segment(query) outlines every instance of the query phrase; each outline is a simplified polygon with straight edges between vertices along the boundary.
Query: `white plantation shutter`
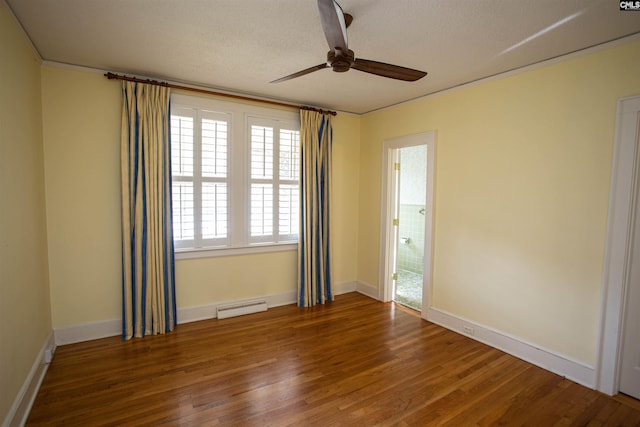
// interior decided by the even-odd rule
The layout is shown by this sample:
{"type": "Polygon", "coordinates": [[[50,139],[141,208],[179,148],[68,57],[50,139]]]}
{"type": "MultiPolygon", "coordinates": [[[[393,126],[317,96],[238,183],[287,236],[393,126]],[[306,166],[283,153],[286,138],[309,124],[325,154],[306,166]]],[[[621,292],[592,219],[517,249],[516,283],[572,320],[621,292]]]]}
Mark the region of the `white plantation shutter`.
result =
{"type": "Polygon", "coordinates": [[[190,246],[195,239],[194,193],[193,169],[194,163],[194,126],[195,118],[194,111],[185,110],[179,115],[172,115],[170,122],[171,133],[172,177],[173,232],[175,247],[190,246]]]}
{"type": "Polygon", "coordinates": [[[298,233],[299,199],[299,186],[297,185],[281,185],[279,193],[279,230],[280,240],[294,240],[298,233]]]}
{"type": "Polygon", "coordinates": [[[208,177],[227,178],[228,145],[228,125],[226,121],[203,119],[202,122],[202,173],[203,177],[208,177]]]}
{"type": "Polygon", "coordinates": [[[172,115],[170,124],[171,128],[172,169],[172,174],[178,176],[193,177],[194,125],[194,117],[172,115]]]}
{"type": "Polygon", "coordinates": [[[299,219],[299,182],[300,160],[300,134],[298,130],[281,129],[279,141],[279,179],[280,177],[278,202],[279,204],[279,241],[292,241],[297,240],[299,219]]]}
{"type": "Polygon", "coordinates": [[[251,237],[266,237],[269,242],[273,233],[273,209],[274,205],[273,192],[273,184],[258,184],[252,183],[251,188],[250,232],[251,237]]]}
{"type": "Polygon", "coordinates": [[[274,166],[273,163],[274,153],[273,128],[261,126],[251,125],[251,179],[272,179],[274,166]]]}
{"type": "Polygon", "coordinates": [[[273,242],[274,187],[273,179],[274,171],[274,127],[251,124],[250,129],[250,201],[250,220],[249,233],[251,242],[273,242]]]}
{"type": "Polygon", "coordinates": [[[194,207],[193,186],[193,182],[178,182],[173,183],[172,191],[173,205],[173,226],[174,240],[180,241],[185,240],[189,241],[194,239],[194,207]]]}
{"type": "Polygon", "coordinates": [[[227,237],[228,233],[228,195],[226,183],[221,183],[203,182],[202,187],[202,236],[203,240],[210,239],[223,239],[227,237]]]}
{"type": "Polygon", "coordinates": [[[229,162],[228,149],[228,131],[230,120],[228,115],[199,110],[192,108],[172,107],[171,123],[174,242],[176,248],[194,248],[224,246],[229,242],[229,227],[228,166],[229,162]]]}
{"type": "Polygon", "coordinates": [[[280,162],[279,166],[280,178],[284,180],[298,181],[299,177],[300,161],[300,136],[299,131],[282,129],[280,132],[280,148],[279,152],[280,162]]]}
{"type": "Polygon", "coordinates": [[[201,111],[201,149],[200,170],[202,182],[201,187],[201,247],[226,246],[229,242],[229,201],[228,186],[229,142],[228,133],[230,118],[224,115],[206,111],[201,111]]]}
{"type": "Polygon", "coordinates": [[[250,243],[278,243],[296,240],[298,231],[298,212],[299,194],[298,185],[300,153],[299,142],[299,130],[286,129],[279,121],[254,118],[249,120],[250,150],[250,187],[249,202],[250,208],[249,239],[250,243]]]}

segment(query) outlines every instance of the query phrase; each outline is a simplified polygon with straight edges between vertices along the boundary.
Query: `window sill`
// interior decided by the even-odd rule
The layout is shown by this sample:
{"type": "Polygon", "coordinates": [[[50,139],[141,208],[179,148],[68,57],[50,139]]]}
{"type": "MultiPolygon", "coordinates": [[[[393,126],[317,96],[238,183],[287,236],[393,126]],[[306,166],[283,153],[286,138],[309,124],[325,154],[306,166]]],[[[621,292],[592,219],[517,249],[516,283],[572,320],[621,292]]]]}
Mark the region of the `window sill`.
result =
{"type": "Polygon", "coordinates": [[[230,256],[245,255],[264,253],[291,251],[297,251],[298,247],[298,243],[288,243],[286,244],[274,244],[254,245],[245,247],[223,248],[210,248],[188,249],[175,249],[175,260],[191,259],[208,258],[230,256]]]}

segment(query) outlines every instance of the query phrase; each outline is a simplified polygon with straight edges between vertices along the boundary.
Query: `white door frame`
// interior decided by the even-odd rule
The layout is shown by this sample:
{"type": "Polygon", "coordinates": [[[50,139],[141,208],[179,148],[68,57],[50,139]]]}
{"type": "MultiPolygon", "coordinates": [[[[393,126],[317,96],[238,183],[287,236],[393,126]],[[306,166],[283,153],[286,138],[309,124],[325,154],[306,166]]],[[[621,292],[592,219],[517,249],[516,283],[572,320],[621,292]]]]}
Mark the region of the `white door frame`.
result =
{"type": "Polygon", "coordinates": [[[639,135],[640,131],[640,97],[622,98],[618,103],[616,129],[613,158],[606,243],[603,267],[603,282],[596,385],[597,390],[612,395],[618,393],[619,387],[621,348],[621,339],[623,335],[625,298],[627,293],[633,218],[637,192],[636,185],[640,161],[639,135]]]}
{"type": "Polygon", "coordinates": [[[393,265],[392,254],[395,237],[395,232],[393,224],[393,187],[396,183],[393,179],[389,179],[394,167],[392,154],[394,149],[422,145],[427,145],[427,178],[425,208],[424,270],[423,275],[422,317],[426,319],[427,308],[429,307],[432,278],[433,214],[435,182],[436,131],[422,133],[396,138],[383,141],[381,216],[380,259],[379,281],[380,285],[378,298],[385,302],[391,301],[393,289],[392,283],[393,265]]]}

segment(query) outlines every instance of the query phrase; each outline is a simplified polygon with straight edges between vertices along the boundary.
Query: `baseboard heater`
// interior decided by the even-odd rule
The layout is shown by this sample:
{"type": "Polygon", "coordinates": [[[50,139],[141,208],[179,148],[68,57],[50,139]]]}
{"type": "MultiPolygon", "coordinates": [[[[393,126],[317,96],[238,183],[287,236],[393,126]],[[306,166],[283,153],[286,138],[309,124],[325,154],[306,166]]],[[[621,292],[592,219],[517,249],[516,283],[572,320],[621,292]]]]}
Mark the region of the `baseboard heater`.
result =
{"type": "Polygon", "coordinates": [[[235,304],[226,305],[217,307],[217,318],[221,319],[243,315],[266,311],[267,311],[268,307],[266,301],[262,300],[258,301],[254,301],[235,304]]]}

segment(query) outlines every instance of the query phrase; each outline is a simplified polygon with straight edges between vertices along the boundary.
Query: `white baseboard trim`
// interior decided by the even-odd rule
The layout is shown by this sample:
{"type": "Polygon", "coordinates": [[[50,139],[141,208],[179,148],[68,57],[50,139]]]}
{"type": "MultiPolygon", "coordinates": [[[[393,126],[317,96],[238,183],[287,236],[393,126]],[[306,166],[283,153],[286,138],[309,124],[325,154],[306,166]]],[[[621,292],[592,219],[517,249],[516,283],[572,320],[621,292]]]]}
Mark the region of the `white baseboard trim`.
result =
{"type": "Polygon", "coordinates": [[[32,366],[32,367],[16,397],[5,419],[2,424],[2,427],[17,426],[22,426],[25,424],[49,365],[48,364],[55,351],[54,333],[52,330],[45,340],[32,366]]]}
{"type": "Polygon", "coordinates": [[[121,335],[122,331],[122,319],[109,319],[107,320],[92,322],[84,324],[58,328],[54,328],[56,345],[60,346],[70,344],[109,337],[121,335]]]}
{"type": "Polygon", "coordinates": [[[290,291],[281,293],[257,296],[235,300],[228,300],[200,306],[185,307],[177,309],[177,323],[180,324],[203,320],[211,319],[217,317],[217,310],[218,306],[242,304],[242,303],[262,299],[266,301],[269,308],[296,303],[296,291],[290,291]]]}
{"type": "Polygon", "coordinates": [[[528,362],[595,390],[596,380],[596,373],[595,368],[570,357],[536,345],[491,328],[457,316],[440,309],[428,308],[425,319],[434,323],[498,349],[528,362]],[[473,336],[465,332],[465,327],[473,328],[473,336]]]}
{"type": "MultiPolygon", "coordinates": [[[[244,299],[234,300],[229,300],[200,306],[180,308],[177,309],[178,324],[210,319],[216,318],[218,306],[229,305],[234,305],[257,300],[258,299],[265,299],[269,308],[297,303],[297,291],[293,291],[259,296],[244,299]]],[[[357,282],[345,282],[334,285],[334,294],[338,295],[356,291],[357,282]]]]}
{"type": "MultiPolygon", "coordinates": [[[[177,323],[180,324],[216,318],[218,306],[224,305],[237,304],[258,299],[265,299],[269,308],[297,303],[297,291],[293,291],[257,296],[235,300],[229,300],[198,306],[177,308],[177,323]]],[[[56,345],[63,345],[120,335],[122,330],[122,319],[109,319],[100,321],[54,329],[56,345]]],[[[334,293],[338,295],[355,291],[360,285],[355,282],[346,282],[335,285],[334,293]]]]}
{"type": "Polygon", "coordinates": [[[335,285],[334,289],[334,293],[335,295],[339,295],[354,292],[357,290],[358,283],[354,281],[350,282],[345,282],[338,284],[335,285]]]}
{"type": "Polygon", "coordinates": [[[378,300],[380,300],[379,295],[379,291],[378,287],[362,282],[357,282],[357,292],[358,292],[371,298],[378,300]]]}

